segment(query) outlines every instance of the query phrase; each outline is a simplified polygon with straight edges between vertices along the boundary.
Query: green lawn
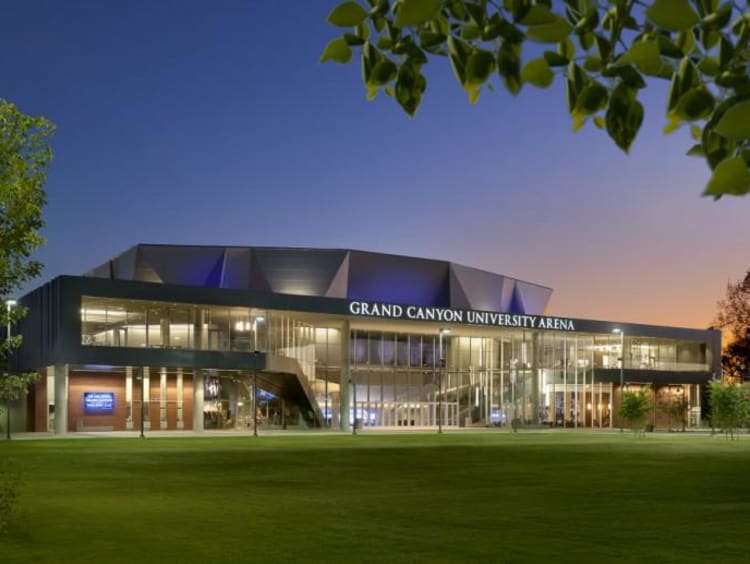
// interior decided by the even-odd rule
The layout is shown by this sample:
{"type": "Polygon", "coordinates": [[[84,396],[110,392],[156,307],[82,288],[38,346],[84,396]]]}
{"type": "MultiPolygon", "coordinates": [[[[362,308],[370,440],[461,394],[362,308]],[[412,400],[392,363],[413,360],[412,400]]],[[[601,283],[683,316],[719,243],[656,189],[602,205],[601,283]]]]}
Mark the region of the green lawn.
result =
{"type": "Polygon", "coordinates": [[[750,436],[731,442],[717,436],[653,435],[637,440],[630,433],[483,433],[308,436],[10,441],[0,443],[0,458],[12,458],[23,471],[25,481],[17,524],[0,543],[1,563],[122,562],[144,564],[152,562],[228,563],[241,562],[604,562],[750,562],[750,436]]]}

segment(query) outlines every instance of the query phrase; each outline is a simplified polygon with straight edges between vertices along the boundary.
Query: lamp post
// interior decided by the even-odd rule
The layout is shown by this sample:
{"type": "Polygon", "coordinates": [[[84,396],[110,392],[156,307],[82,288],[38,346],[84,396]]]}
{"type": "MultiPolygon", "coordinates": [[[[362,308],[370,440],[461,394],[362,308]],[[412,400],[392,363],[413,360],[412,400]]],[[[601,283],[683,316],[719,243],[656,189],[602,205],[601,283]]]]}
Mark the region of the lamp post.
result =
{"type": "MultiPolygon", "coordinates": [[[[615,328],[612,332],[620,335],[620,350],[621,354],[620,363],[620,382],[619,386],[620,406],[622,406],[623,397],[624,377],[624,331],[620,328],[615,328]]],[[[620,420],[620,432],[623,432],[622,424],[620,420]]],[[[610,418],[612,415],[610,413],[610,418]]]]}
{"type": "MultiPolygon", "coordinates": [[[[6,379],[9,375],[10,367],[10,355],[11,325],[11,316],[12,308],[17,305],[17,301],[13,299],[9,299],[5,301],[7,312],[7,322],[6,345],[6,354],[8,375],[6,373],[6,379]]],[[[10,423],[10,390],[6,390],[6,439],[11,440],[10,423]]]]}
{"type": "Polygon", "coordinates": [[[438,412],[437,416],[438,424],[438,433],[442,435],[442,384],[444,368],[443,343],[443,336],[450,333],[450,328],[441,328],[439,331],[439,362],[438,385],[438,412]]]}

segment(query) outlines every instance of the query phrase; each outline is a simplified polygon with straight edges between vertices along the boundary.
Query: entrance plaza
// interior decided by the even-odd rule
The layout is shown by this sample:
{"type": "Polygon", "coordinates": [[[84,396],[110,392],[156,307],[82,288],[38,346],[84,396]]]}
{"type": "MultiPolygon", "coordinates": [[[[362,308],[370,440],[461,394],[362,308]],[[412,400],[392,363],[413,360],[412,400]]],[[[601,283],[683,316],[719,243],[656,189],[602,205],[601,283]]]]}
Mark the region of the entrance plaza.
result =
{"type": "Polygon", "coordinates": [[[30,312],[16,330],[24,334],[24,347],[16,360],[19,368],[38,371],[42,376],[27,400],[13,406],[14,431],[52,432],[56,434],[138,430],[181,431],[252,431],[324,429],[379,429],[500,427],[514,425],[577,429],[606,429],[620,426],[615,415],[622,391],[648,385],[656,404],[651,423],[657,427],[699,427],[705,384],[719,375],[720,332],[590,320],[544,315],[552,290],[536,284],[443,261],[347,250],[139,245],[81,276],[60,276],[20,299],[30,312]],[[684,405],[683,414],[676,416],[669,405],[684,405]]]}

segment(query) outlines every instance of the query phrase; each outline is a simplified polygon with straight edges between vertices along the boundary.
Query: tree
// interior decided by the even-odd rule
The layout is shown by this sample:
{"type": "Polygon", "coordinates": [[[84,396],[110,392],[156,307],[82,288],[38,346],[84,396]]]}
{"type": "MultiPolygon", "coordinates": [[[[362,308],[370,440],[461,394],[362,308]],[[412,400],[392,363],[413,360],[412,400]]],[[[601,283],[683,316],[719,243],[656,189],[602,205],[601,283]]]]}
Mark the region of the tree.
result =
{"type": "MultiPolygon", "coordinates": [[[[31,258],[32,254],[45,241],[38,232],[43,226],[42,209],[46,201],[44,186],[52,154],[48,140],[54,131],[53,125],[44,118],[24,114],[14,105],[0,98],[0,295],[6,303],[23,283],[39,275],[42,265],[31,258]]],[[[0,367],[2,374],[0,381],[0,397],[9,413],[10,402],[19,399],[36,379],[36,374],[11,371],[11,358],[22,342],[21,335],[7,336],[0,347],[0,367]]],[[[25,315],[25,309],[21,307],[0,307],[1,327],[10,327],[25,315]]],[[[10,438],[9,422],[6,418],[6,437],[10,438]]]]}
{"type": "Polygon", "coordinates": [[[635,392],[627,391],[623,393],[621,405],[618,410],[618,416],[627,421],[627,426],[637,434],[642,434],[645,429],[645,424],[648,414],[652,407],[649,398],[649,394],[650,388],[645,387],[635,392]]]}
{"type": "Polygon", "coordinates": [[[365,0],[339,3],[328,15],[328,23],[347,31],[327,44],[319,60],[346,64],[358,50],[368,99],[373,99],[381,89],[413,117],[428,86],[422,67],[435,58],[447,59],[460,86],[466,91],[470,103],[475,103],[483,90],[493,90],[498,79],[514,97],[526,85],[549,88],[558,75],[565,81],[567,105],[575,132],[589,122],[606,131],[618,147],[627,153],[640,129],[645,111],[637,96],[650,79],[670,81],[665,130],[668,134],[687,124],[696,143],[686,153],[704,158],[713,172],[703,194],[718,198],[724,195],[743,195],[750,191],[750,13],[737,2],[721,2],[717,0],[365,0]]]}
{"type": "Polygon", "coordinates": [[[709,395],[712,423],[723,431],[730,439],[734,439],[738,429],[747,423],[750,413],[750,397],[746,388],[738,384],[726,383],[715,380],[710,382],[709,395]]]}
{"type": "Polygon", "coordinates": [[[729,343],[725,348],[722,355],[722,369],[724,378],[734,382],[741,382],[750,378],[750,271],[748,271],[743,279],[733,283],[728,283],[726,297],[717,303],[717,314],[713,323],[724,330],[729,343]]]}

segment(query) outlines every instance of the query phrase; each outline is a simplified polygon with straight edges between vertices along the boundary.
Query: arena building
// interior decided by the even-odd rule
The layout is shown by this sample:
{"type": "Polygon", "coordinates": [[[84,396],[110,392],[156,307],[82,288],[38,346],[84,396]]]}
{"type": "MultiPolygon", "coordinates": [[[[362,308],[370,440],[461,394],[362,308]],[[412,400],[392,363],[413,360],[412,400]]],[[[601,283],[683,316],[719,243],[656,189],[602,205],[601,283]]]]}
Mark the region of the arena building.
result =
{"type": "Polygon", "coordinates": [[[14,430],[69,432],[119,430],[326,428],[419,428],[524,425],[581,428],[610,428],[620,425],[615,416],[622,390],[648,385],[656,401],[651,424],[662,427],[699,426],[703,390],[708,381],[720,375],[720,332],[545,315],[551,288],[445,261],[341,249],[138,245],[81,276],[59,276],[19,300],[30,312],[17,328],[25,338],[16,366],[42,375],[27,399],[13,408],[14,430]]]}

